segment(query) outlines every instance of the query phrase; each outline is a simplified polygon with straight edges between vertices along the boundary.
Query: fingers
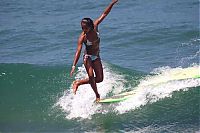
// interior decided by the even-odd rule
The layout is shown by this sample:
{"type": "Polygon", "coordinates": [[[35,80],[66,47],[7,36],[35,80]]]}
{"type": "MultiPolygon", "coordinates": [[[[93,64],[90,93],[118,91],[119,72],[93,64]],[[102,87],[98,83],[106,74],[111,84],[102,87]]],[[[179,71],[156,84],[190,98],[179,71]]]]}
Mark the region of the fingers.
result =
{"type": "Polygon", "coordinates": [[[72,68],[71,72],[70,73],[70,77],[72,77],[75,69],[72,68]]]}
{"type": "Polygon", "coordinates": [[[71,72],[70,75],[71,78],[73,76],[73,72],[71,72]]]}
{"type": "Polygon", "coordinates": [[[71,71],[70,76],[71,78],[73,75],[74,71],[71,71]]]}
{"type": "Polygon", "coordinates": [[[70,73],[70,77],[72,77],[75,70],[75,66],[74,67],[73,65],[70,73]]]}

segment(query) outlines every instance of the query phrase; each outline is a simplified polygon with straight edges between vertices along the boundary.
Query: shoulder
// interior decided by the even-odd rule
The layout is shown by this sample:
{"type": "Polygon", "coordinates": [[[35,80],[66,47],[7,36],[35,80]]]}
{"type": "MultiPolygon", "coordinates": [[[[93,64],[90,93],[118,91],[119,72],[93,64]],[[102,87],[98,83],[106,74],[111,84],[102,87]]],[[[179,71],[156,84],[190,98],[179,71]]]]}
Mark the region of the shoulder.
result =
{"type": "Polygon", "coordinates": [[[79,37],[78,42],[83,43],[85,39],[85,35],[86,36],[84,32],[82,32],[79,37]]]}
{"type": "Polygon", "coordinates": [[[98,31],[98,24],[94,22],[94,29],[97,33],[98,31]]]}

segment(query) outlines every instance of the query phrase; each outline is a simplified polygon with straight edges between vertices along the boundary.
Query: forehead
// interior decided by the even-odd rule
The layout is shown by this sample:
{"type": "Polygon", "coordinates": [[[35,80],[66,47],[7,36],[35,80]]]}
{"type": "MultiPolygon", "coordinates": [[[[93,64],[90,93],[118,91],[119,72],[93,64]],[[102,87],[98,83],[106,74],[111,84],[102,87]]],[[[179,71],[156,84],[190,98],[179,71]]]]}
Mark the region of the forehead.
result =
{"type": "Polygon", "coordinates": [[[81,21],[81,26],[85,28],[89,27],[88,26],[86,23],[82,22],[81,21]]]}

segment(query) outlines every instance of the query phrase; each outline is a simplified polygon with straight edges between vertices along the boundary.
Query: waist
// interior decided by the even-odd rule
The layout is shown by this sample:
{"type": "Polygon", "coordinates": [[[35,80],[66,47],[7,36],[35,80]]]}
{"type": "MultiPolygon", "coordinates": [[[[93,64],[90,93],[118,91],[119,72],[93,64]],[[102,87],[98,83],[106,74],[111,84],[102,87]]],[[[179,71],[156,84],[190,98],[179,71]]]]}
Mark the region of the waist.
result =
{"type": "Polygon", "coordinates": [[[88,59],[89,58],[91,58],[92,61],[94,61],[99,58],[101,57],[98,55],[94,55],[84,54],[83,58],[84,60],[84,61],[88,59]]]}
{"type": "Polygon", "coordinates": [[[93,50],[89,50],[85,49],[84,54],[84,55],[88,54],[87,55],[99,56],[100,50],[99,49],[94,51],[93,50]]]}

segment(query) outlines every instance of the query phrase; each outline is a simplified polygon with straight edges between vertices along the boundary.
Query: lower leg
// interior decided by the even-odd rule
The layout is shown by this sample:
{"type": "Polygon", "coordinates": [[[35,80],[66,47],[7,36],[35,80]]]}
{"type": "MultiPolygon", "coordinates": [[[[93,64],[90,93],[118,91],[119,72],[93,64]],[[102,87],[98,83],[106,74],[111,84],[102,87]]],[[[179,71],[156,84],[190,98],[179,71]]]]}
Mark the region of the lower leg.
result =
{"type": "Polygon", "coordinates": [[[98,102],[100,100],[100,96],[98,92],[96,82],[94,77],[90,77],[89,80],[91,86],[96,96],[96,101],[98,102]]]}

